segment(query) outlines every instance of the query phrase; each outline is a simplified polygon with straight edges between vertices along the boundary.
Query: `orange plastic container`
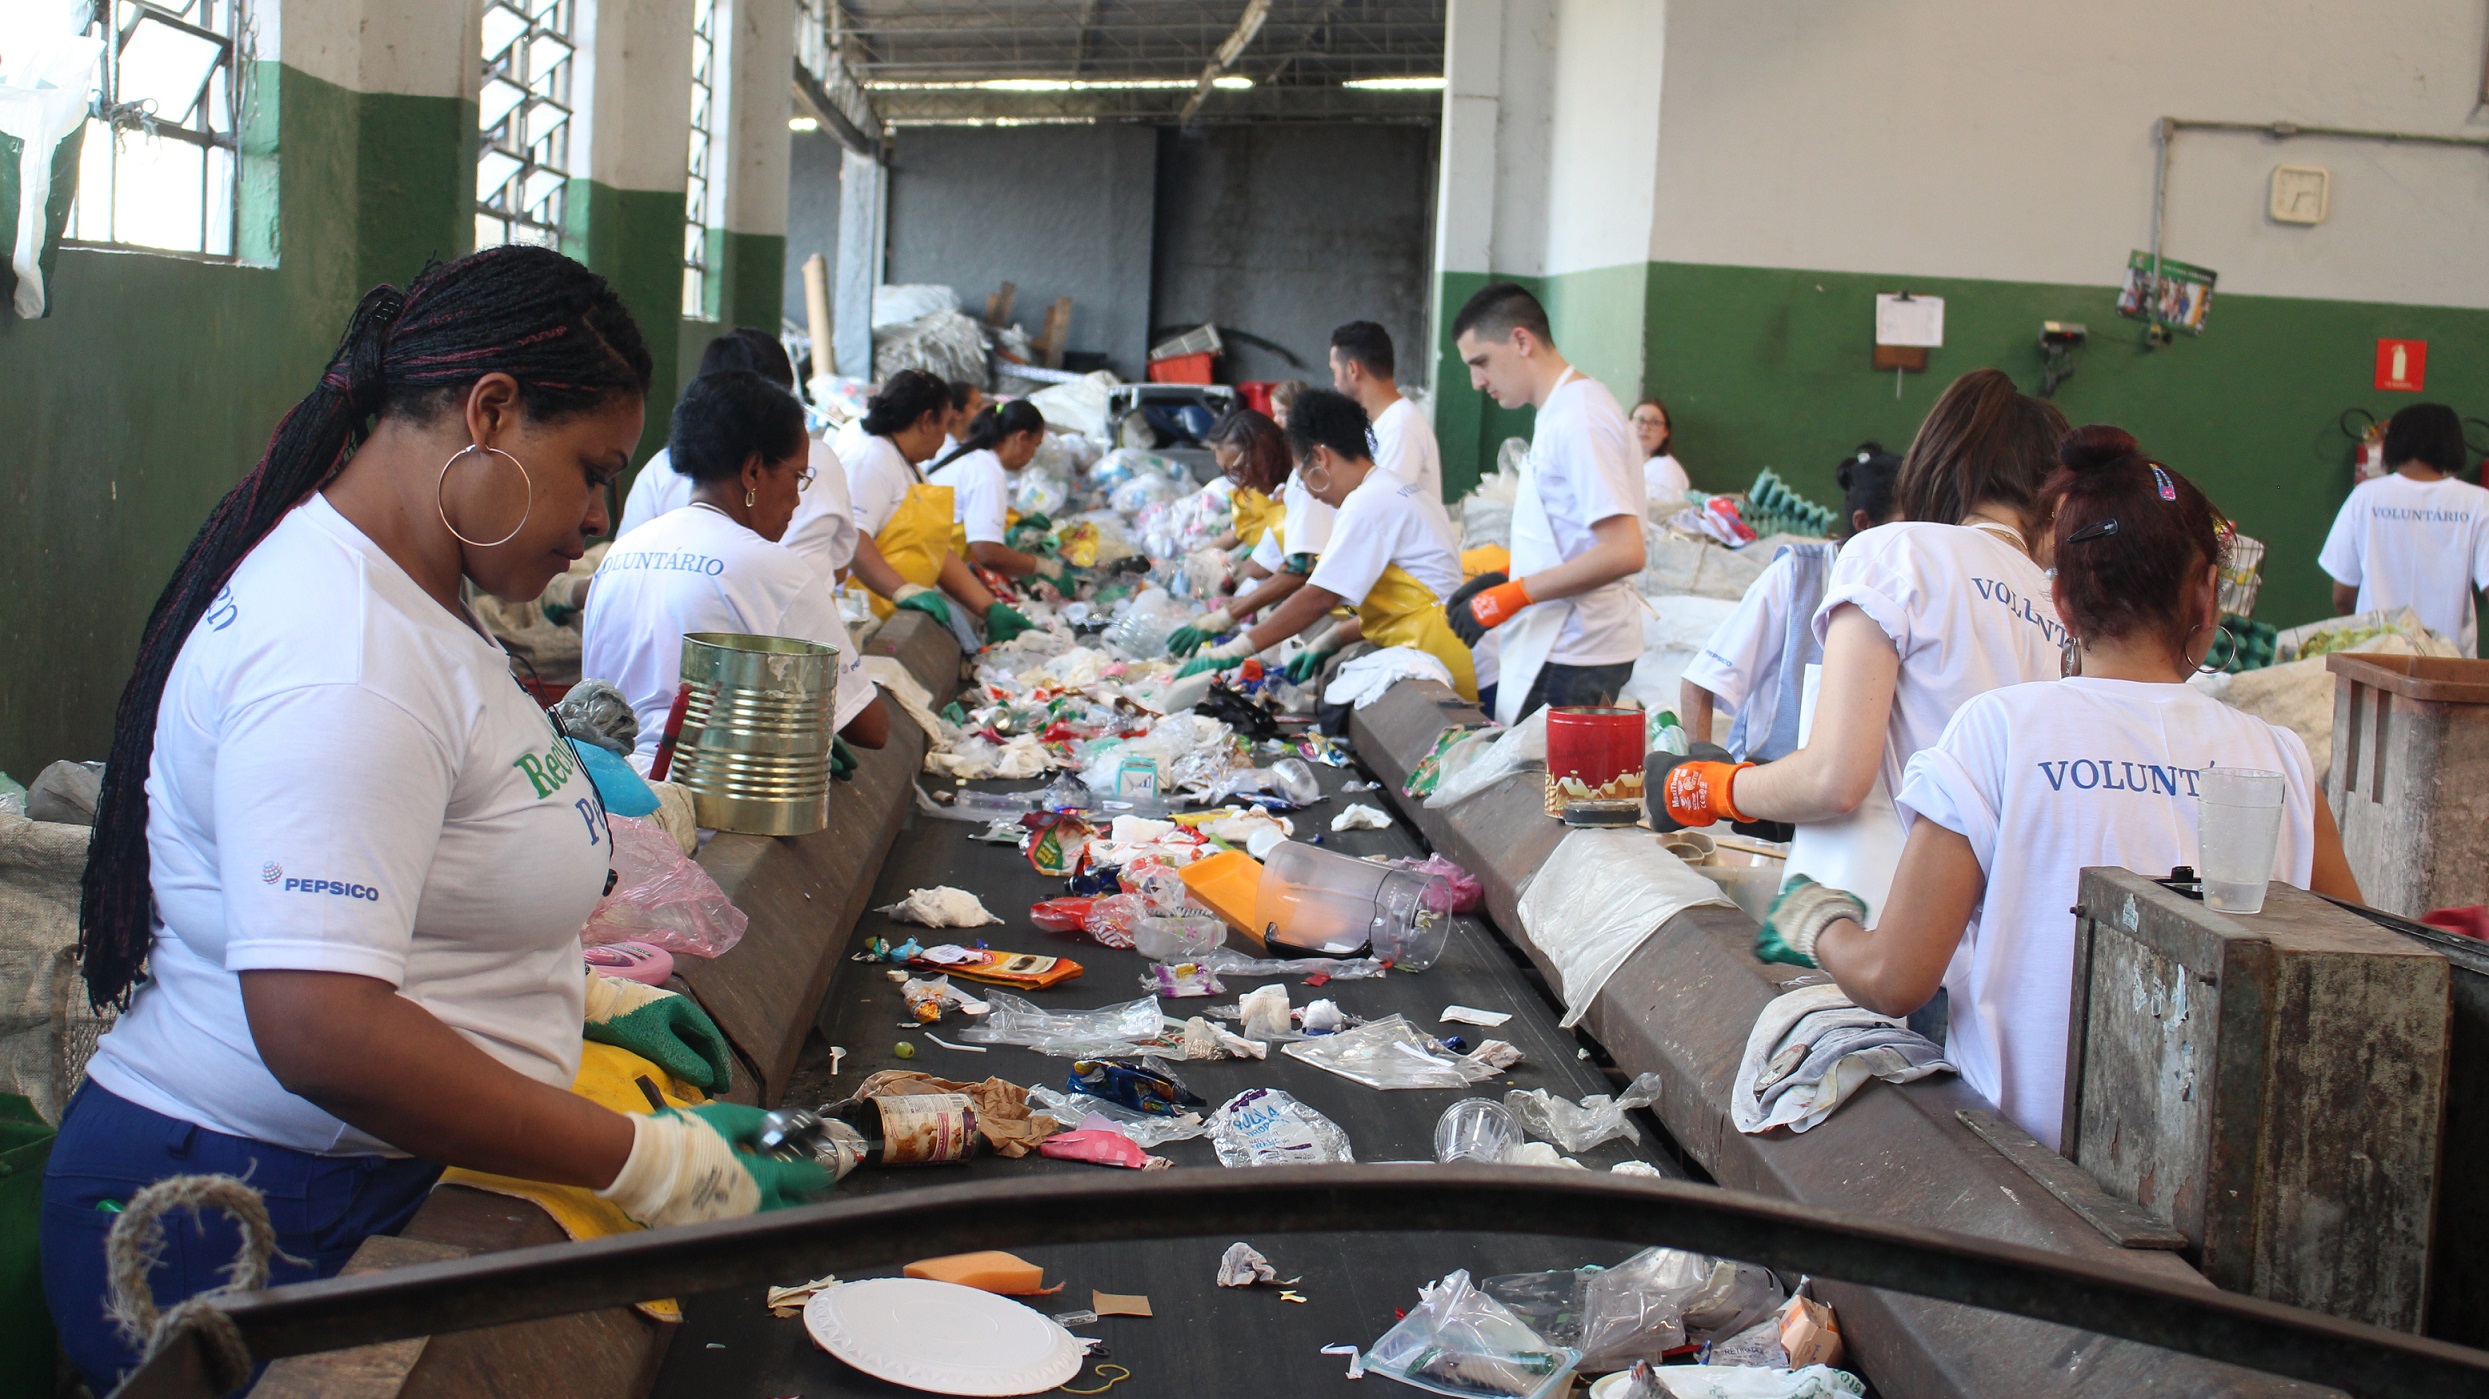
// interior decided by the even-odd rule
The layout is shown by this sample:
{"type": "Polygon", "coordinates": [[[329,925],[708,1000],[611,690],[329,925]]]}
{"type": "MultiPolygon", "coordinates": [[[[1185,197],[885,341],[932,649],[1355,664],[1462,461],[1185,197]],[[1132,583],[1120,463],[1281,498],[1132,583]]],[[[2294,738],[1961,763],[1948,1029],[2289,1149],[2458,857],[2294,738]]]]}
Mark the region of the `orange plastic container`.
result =
{"type": "Polygon", "coordinates": [[[1212,365],[1214,354],[1206,352],[1174,356],[1150,362],[1147,377],[1150,382],[1207,385],[1212,383],[1212,365]]]}
{"type": "Polygon", "coordinates": [[[1244,851],[1230,850],[1218,853],[1181,868],[1179,874],[1188,890],[1237,930],[1258,938],[1260,930],[1254,922],[1262,869],[1261,864],[1244,851]]]}

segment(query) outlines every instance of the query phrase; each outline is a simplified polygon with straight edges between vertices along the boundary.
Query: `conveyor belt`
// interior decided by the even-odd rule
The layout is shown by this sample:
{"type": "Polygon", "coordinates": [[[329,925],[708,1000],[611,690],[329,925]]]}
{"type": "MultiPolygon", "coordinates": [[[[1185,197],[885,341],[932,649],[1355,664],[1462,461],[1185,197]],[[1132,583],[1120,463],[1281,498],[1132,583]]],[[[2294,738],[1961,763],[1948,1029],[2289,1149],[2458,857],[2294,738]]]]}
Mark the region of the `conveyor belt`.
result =
{"type": "MultiPolygon", "coordinates": [[[[1154,1318],[1110,1317],[1075,1331],[1103,1338],[1134,1377],[1114,1389],[1116,1396],[1266,1396],[1358,1391],[1323,1344],[1371,1344],[1415,1301],[1418,1287],[1462,1266],[1475,1276],[1616,1261],[1628,1250],[1589,1248],[1567,1241],[1480,1233],[1419,1238],[1358,1235],[1275,1237],[1257,1242],[1309,1302],[1284,1303],[1274,1289],[1222,1290],[1214,1286],[1215,1264],[1232,1237],[1022,1250],[1066,1290],[1037,1304],[1051,1313],[1087,1307],[1090,1289],[1150,1296],[1154,1318]]],[[[1430,1032],[1499,1036],[1523,1049],[1527,1062],[1467,1095],[1449,1090],[1375,1091],[1274,1052],[1270,1060],[1179,1064],[1182,1078],[1213,1105],[1250,1086],[1280,1087],[1345,1127],[1360,1161],[1431,1160],[1433,1125],[1445,1106],[1463,1096],[1498,1095],[1508,1086],[1545,1088],[1568,1097],[1614,1090],[1610,1079],[1584,1058],[1527,969],[1488,925],[1460,918],[1443,961],[1425,973],[1332,983],[1315,991],[1286,978],[1294,1005],[1325,995],[1368,1019],[1399,1012],[1430,1032]],[[1438,1023],[1441,1009],[1455,1003],[1516,1013],[1495,1032],[1438,1023]]],[[[1145,959],[1074,934],[1047,934],[1027,924],[1027,905],[1062,892],[1061,881],[1040,877],[1014,848],[970,842],[973,825],[916,817],[895,844],[870,901],[878,907],[914,888],[945,883],[975,891],[1007,926],[976,930],[996,947],[1071,956],[1087,969],[1080,979],[1030,997],[1050,1007],[1085,1008],[1134,998],[1145,959]]],[[[756,1288],[686,1299],[687,1319],[652,1393],[660,1397],[889,1395],[907,1392],[866,1377],[814,1348],[799,1321],[771,1319],[756,1288]]],[[[903,1067],[970,1081],[992,1075],[1023,1084],[1063,1082],[1070,1062],[1004,1046],[979,1055],[940,1048],[922,1032],[901,1029],[901,996],[880,965],[849,962],[835,978],[823,1021],[849,1055],[835,1085],[849,1086],[878,1069],[903,1067]],[[901,1061],[891,1049],[902,1038],[919,1050],[901,1061]]],[[[1015,1161],[985,1158],[967,1167],[859,1171],[841,1187],[848,1192],[899,1190],[939,1182],[1109,1168],[1030,1157],[1015,1161]]],[[[1298,815],[1299,831],[1322,830],[1349,799],[1383,806],[1382,793],[1341,794],[1356,770],[1317,769],[1329,799],[1298,815]]],[[[1356,855],[1424,853],[1405,826],[1323,837],[1328,846],[1356,855]]],[[[1675,1171],[1644,1127],[1638,1152],[1614,1142],[1583,1156],[1594,1170],[1637,1155],[1675,1171]]],[[[1180,1167],[1219,1168],[1205,1137],[1156,1148],[1180,1167]]],[[[856,937],[939,937],[866,913],[856,937]]],[[[1263,982],[1240,981],[1215,1000],[1165,1002],[1170,1014],[1195,1013],[1263,982]]],[[[955,1015],[935,1031],[950,1040],[965,1022],[955,1015]]]]}

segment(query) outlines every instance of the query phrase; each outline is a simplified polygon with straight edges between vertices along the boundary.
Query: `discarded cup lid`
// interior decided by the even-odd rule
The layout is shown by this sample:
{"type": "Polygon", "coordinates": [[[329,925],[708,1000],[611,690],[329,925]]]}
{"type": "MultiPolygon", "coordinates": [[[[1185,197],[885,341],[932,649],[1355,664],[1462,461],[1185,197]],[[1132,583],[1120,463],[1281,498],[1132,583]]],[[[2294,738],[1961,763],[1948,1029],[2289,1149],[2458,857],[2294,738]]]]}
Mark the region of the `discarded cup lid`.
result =
{"type": "Polygon", "coordinates": [[[1075,1378],[1083,1362],[1083,1347],[1065,1328],[1042,1313],[1009,1298],[954,1284],[920,1279],[886,1278],[853,1282],[818,1293],[806,1304],[803,1322],[822,1349],[871,1376],[918,1390],[957,1396],[1009,1396],[1042,1393],[1075,1378]]]}

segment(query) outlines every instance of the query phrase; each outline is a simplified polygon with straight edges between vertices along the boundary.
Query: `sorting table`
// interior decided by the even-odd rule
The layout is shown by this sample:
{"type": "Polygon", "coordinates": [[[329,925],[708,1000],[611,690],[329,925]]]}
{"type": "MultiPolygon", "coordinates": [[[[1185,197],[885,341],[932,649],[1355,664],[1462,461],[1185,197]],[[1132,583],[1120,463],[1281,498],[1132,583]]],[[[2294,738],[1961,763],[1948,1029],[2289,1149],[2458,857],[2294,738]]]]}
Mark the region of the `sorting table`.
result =
{"type": "MultiPolygon", "coordinates": [[[[1066,1286],[1053,1297],[1025,1299],[1050,1315],[1089,1308],[1091,1290],[1148,1296],[1153,1317],[1105,1317],[1072,1330],[1105,1341],[1108,1362],[1132,1371],[1110,1391],[1118,1399],[1355,1393],[1342,1358],[1319,1353],[1326,1344],[1372,1345],[1418,1297],[1418,1288],[1464,1266],[1475,1277],[1619,1261],[1630,1248],[1483,1231],[1473,1234],[1246,1234],[1307,1301],[1285,1302],[1276,1288],[1219,1289],[1215,1266],[1234,1235],[1014,1250],[1066,1286]]],[[[1283,1089],[1342,1126],[1360,1162],[1431,1160],[1434,1126],[1444,1107],[1461,1098],[1539,1087],[1566,1098],[1621,1090],[1564,1028],[1538,974],[1477,916],[1456,918],[1443,958],[1429,971],[1308,987],[1284,977],[1293,1006],[1324,996],[1368,1020],[1400,1012],[1425,1032],[1510,1041],[1525,1061],[1470,1090],[1375,1090],[1273,1051],[1268,1059],[1177,1063],[1178,1075],[1213,1107],[1253,1086],[1283,1089]],[[1439,1022],[1441,1010],[1455,1004],[1514,1013],[1495,1030],[1439,1022]]],[[[1005,924],[955,932],[901,925],[868,910],[853,938],[988,940],[995,948],[1070,956],[1085,974],[1027,998],[1049,1008],[1083,1009],[1135,999],[1146,962],[1136,951],[1104,948],[1082,934],[1049,934],[1028,923],[1029,905],[1063,893],[1063,881],[1040,875],[1014,847],[972,841],[980,826],[914,813],[892,848],[870,902],[877,909],[920,887],[946,884],[974,891],[1005,924]]],[[[816,1348],[799,1318],[772,1318],[757,1287],[683,1298],[686,1318],[651,1393],[664,1399],[704,1396],[879,1396],[917,1393],[864,1375],[816,1348]]],[[[833,979],[820,1024],[847,1055],[829,1091],[842,1097],[871,1072],[899,1067],[970,1082],[993,1076],[1024,1085],[1064,1084],[1072,1061],[1000,1045],[978,1054],[945,1049],[911,1027],[886,964],[847,961],[833,979]],[[900,1040],[917,1048],[910,1060],[893,1053],[900,1040]]],[[[1390,812],[1384,793],[1343,791],[1363,771],[1315,766],[1325,799],[1293,816],[1300,838],[1319,832],[1326,847],[1354,855],[1423,855],[1408,827],[1329,834],[1330,820],[1353,800],[1390,812]]],[[[840,1184],[851,1195],[1042,1172],[1117,1169],[1032,1155],[1011,1161],[987,1155],[964,1167],[864,1169],[840,1184]]],[[[1614,1141],[1579,1156],[1594,1171],[1637,1156],[1676,1176],[1683,1172],[1655,1141],[1650,1117],[1635,1112],[1637,1141],[1614,1141]]],[[[1152,1148],[1181,1169],[1221,1169],[1207,1136],[1152,1148]]],[[[1178,1018],[1224,1003],[1269,979],[1228,978],[1225,996],[1162,1002],[1178,1018]]],[[[953,1042],[970,1022],[954,1012],[932,1031],[953,1042]]],[[[1107,1381],[1088,1368],[1071,1385],[1089,1389],[1107,1381]]]]}

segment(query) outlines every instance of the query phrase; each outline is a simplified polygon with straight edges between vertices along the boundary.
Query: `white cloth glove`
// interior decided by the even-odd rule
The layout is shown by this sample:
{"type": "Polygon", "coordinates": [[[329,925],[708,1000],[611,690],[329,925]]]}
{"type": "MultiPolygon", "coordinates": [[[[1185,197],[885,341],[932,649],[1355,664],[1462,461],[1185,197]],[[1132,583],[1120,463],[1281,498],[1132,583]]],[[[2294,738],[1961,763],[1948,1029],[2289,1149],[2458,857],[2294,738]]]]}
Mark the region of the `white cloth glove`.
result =
{"type": "Polygon", "coordinates": [[[1196,655],[1224,659],[1232,658],[1241,659],[1255,654],[1256,649],[1249,640],[1249,633],[1240,633],[1228,641],[1205,648],[1196,655]]]}
{"type": "Polygon", "coordinates": [[[910,582],[902,582],[889,599],[894,606],[904,602],[913,597],[931,591],[928,587],[910,582]]]}
{"type": "Polygon", "coordinates": [[[653,1228],[751,1215],[760,1207],[760,1191],[752,1173],[737,1161],[734,1149],[716,1130],[697,1117],[633,1115],[634,1143],[622,1169],[610,1185],[594,1193],[615,1203],[634,1219],[653,1228]]]}
{"type": "Polygon", "coordinates": [[[1226,608],[1222,606],[1204,615],[1191,624],[1196,629],[1212,635],[1227,631],[1234,626],[1236,620],[1226,608]]]}

